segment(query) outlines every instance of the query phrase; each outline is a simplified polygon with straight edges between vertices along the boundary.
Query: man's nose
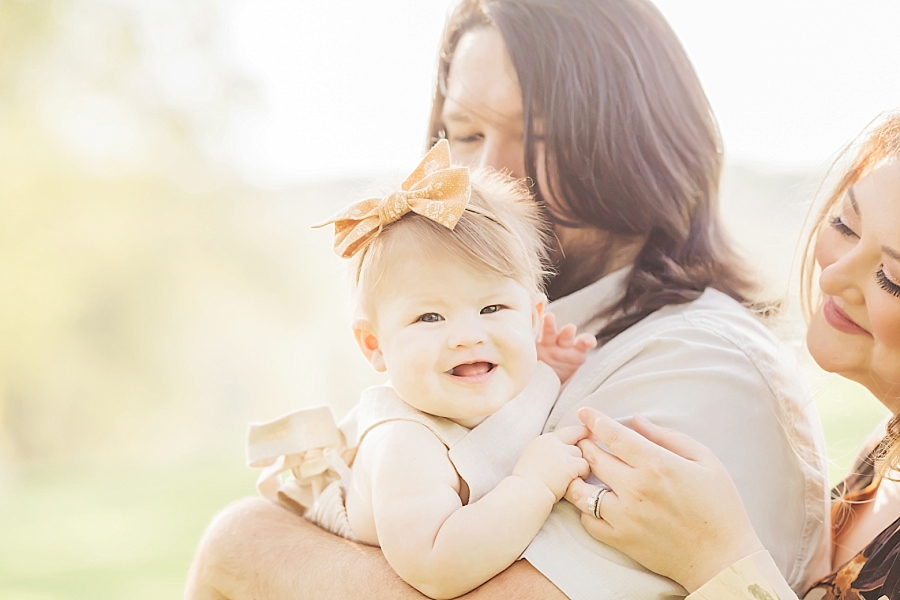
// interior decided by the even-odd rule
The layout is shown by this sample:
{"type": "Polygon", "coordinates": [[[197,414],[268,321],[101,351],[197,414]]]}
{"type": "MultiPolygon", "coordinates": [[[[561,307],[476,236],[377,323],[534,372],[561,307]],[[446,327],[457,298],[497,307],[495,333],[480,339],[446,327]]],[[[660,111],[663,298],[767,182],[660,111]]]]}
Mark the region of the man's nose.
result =
{"type": "Polygon", "coordinates": [[[480,155],[476,162],[476,166],[481,167],[486,167],[507,172],[512,176],[518,178],[525,178],[524,165],[524,154],[521,149],[511,148],[509,145],[495,139],[486,138],[482,146],[480,155]]]}

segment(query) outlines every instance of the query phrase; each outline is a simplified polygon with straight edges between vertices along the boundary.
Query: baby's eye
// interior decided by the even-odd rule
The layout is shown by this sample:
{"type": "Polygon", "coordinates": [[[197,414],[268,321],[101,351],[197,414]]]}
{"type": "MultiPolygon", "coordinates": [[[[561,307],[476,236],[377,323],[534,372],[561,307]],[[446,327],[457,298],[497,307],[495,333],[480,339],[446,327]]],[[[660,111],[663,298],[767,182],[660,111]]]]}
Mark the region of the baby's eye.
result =
{"type": "Polygon", "coordinates": [[[433,313],[426,313],[419,316],[416,320],[416,322],[420,322],[431,323],[442,321],[443,317],[441,315],[431,312],[433,313]]]}
{"type": "Polygon", "coordinates": [[[504,306],[497,304],[493,304],[495,305],[490,305],[483,308],[480,312],[482,314],[492,314],[497,312],[501,310],[504,306]]]}

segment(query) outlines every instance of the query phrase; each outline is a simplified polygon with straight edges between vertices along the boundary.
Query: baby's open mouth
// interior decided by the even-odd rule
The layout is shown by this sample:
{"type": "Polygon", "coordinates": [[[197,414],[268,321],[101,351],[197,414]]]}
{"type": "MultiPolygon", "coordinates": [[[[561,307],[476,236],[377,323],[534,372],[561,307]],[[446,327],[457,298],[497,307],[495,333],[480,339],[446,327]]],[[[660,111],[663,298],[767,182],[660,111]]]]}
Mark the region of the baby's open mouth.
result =
{"type": "Polygon", "coordinates": [[[471,363],[463,364],[458,365],[449,371],[448,373],[454,376],[461,377],[474,377],[488,373],[495,368],[495,364],[487,362],[475,362],[471,363]]]}

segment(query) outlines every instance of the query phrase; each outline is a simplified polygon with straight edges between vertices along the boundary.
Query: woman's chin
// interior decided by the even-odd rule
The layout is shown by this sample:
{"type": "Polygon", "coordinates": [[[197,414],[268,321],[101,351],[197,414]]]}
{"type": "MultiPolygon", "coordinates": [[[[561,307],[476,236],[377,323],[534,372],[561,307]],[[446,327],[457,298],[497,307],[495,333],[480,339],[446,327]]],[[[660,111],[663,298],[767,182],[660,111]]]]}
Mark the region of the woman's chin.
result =
{"type": "Polygon", "coordinates": [[[855,354],[852,350],[853,340],[848,340],[848,336],[835,329],[826,321],[821,306],[813,316],[809,324],[806,336],[806,342],[809,353],[818,366],[827,372],[839,374],[846,377],[852,372],[853,354],[855,354]]]}
{"type": "Polygon", "coordinates": [[[872,377],[871,366],[871,346],[863,336],[849,335],[837,330],[828,323],[820,308],[810,321],[806,337],[807,347],[810,355],[820,368],[827,372],[836,374],[855,382],[869,389],[876,397],[890,408],[892,412],[896,412],[882,392],[884,388],[872,377]]]}

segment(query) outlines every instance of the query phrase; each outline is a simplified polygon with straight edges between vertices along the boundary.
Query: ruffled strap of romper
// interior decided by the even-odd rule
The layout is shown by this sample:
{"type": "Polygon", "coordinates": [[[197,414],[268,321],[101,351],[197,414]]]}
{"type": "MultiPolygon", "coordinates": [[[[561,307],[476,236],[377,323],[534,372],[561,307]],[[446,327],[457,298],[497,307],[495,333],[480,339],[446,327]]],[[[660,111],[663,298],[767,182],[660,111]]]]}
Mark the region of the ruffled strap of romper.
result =
{"type": "Polygon", "coordinates": [[[257,489],[265,497],[305,515],[330,486],[339,491],[341,483],[349,482],[350,472],[349,465],[352,461],[354,450],[348,449],[343,435],[336,425],[330,407],[324,406],[296,411],[274,420],[262,423],[252,423],[248,426],[247,441],[247,466],[264,469],[257,480],[257,489]],[[281,475],[287,472],[293,474],[282,480],[281,475]]]}

